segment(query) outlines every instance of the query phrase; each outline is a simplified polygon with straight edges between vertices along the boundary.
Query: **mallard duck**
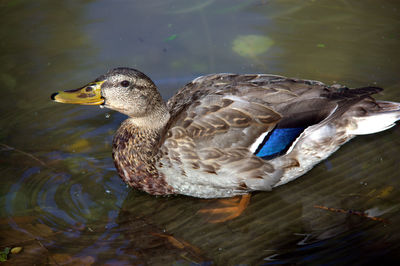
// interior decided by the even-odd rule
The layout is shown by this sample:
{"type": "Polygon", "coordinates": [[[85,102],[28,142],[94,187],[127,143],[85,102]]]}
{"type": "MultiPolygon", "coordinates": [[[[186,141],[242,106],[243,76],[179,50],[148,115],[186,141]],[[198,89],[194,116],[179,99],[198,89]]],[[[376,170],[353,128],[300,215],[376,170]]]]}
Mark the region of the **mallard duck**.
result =
{"type": "Polygon", "coordinates": [[[154,195],[180,194],[203,198],[220,198],[246,194],[255,191],[266,191],[296,179],[333,153],[343,144],[357,135],[375,133],[391,128],[400,117],[400,103],[374,100],[371,95],[382,91],[377,87],[367,87],[352,89],[338,85],[328,86],[318,81],[297,79],[265,74],[214,74],[198,77],[186,85],[165,103],[152,80],[140,71],[130,68],[115,68],[79,89],[63,91],[52,94],[51,98],[56,102],[92,105],[99,105],[115,110],[128,116],[117,131],[113,140],[113,158],[120,177],[132,187],[154,195]]]}

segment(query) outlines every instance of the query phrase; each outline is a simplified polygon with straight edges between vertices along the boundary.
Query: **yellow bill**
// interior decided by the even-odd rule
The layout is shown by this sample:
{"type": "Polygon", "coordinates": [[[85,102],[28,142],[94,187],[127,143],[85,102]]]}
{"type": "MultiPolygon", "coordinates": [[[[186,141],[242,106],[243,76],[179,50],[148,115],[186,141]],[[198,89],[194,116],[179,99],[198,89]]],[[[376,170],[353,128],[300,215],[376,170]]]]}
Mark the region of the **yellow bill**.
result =
{"type": "Polygon", "coordinates": [[[101,94],[101,86],[105,81],[101,81],[97,82],[92,82],[88,84],[83,87],[78,89],[62,91],[51,94],[51,99],[57,102],[64,103],[76,104],[87,105],[99,105],[104,103],[104,99],[101,94]]]}

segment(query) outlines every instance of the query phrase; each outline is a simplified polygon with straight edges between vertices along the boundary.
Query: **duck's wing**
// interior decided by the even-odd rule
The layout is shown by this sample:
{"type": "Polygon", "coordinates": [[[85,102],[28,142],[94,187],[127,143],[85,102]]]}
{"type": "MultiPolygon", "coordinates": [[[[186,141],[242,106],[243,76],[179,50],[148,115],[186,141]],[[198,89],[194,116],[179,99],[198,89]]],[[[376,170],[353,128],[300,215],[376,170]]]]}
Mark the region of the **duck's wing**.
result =
{"type": "Polygon", "coordinates": [[[198,147],[207,147],[230,148],[235,147],[250,148],[262,135],[266,135],[275,128],[304,128],[322,121],[331,115],[333,117],[345,111],[352,101],[359,100],[338,92],[322,83],[317,81],[291,79],[280,76],[260,74],[260,75],[215,74],[201,77],[188,84],[167,102],[171,112],[171,118],[167,129],[179,128],[196,141],[198,147]]]}
{"type": "Polygon", "coordinates": [[[251,144],[252,140],[263,132],[267,132],[271,130],[281,118],[281,115],[268,106],[264,101],[258,99],[256,95],[266,93],[265,89],[255,86],[250,83],[243,80],[239,83],[235,82],[234,77],[241,77],[228,74],[220,74],[218,75],[206,76],[197,79],[187,85],[168,102],[171,111],[170,128],[179,127],[186,131],[197,143],[197,147],[217,147],[221,148],[238,147],[246,147],[251,144]]]}

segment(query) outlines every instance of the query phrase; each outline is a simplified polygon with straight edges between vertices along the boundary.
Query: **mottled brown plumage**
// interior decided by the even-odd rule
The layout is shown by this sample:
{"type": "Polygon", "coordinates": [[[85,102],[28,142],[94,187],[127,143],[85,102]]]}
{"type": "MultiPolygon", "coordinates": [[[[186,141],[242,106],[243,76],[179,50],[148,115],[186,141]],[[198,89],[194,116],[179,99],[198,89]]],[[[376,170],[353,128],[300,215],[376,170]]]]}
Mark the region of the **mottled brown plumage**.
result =
{"type": "Polygon", "coordinates": [[[118,172],[125,182],[134,188],[145,191],[151,194],[158,195],[162,195],[174,193],[173,188],[167,184],[164,177],[160,175],[155,167],[156,162],[159,160],[159,155],[157,147],[152,144],[160,141],[160,134],[152,130],[145,130],[141,131],[134,126],[130,125],[129,121],[125,121],[115,135],[113,141],[113,158],[118,172]]]}
{"type": "MultiPolygon", "coordinates": [[[[374,133],[391,127],[400,118],[399,103],[376,101],[370,95],[383,90],[375,87],[352,89],[337,85],[329,86],[317,81],[293,79],[280,76],[260,74],[256,75],[214,74],[197,78],[184,87],[165,104],[153,82],[141,72],[127,68],[117,68],[100,77],[94,82],[83,88],[91,87],[103,99],[92,99],[90,103],[102,101],[104,106],[121,112],[129,116],[116,133],[113,143],[113,157],[119,174],[124,181],[133,187],[155,195],[180,194],[206,198],[227,197],[244,194],[256,190],[267,190],[290,181],[307,172],[317,163],[326,158],[355,135],[374,133]]],[[[70,95],[64,99],[64,93],[52,95],[55,101],[70,102],[70,95]]]]}

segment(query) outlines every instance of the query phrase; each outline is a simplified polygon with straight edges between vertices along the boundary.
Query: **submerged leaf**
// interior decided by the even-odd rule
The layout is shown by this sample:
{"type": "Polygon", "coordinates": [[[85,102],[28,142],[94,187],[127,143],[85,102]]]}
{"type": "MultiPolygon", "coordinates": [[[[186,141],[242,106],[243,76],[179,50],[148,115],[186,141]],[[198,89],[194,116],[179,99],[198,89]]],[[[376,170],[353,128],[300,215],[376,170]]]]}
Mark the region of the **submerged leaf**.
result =
{"type": "Polygon", "coordinates": [[[174,35],[171,35],[164,40],[165,41],[171,41],[177,38],[177,34],[172,34],[174,35]]]}
{"type": "Polygon", "coordinates": [[[89,149],[90,148],[90,144],[88,140],[84,139],[79,139],[74,143],[70,145],[67,147],[67,151],[72,152],[78,152],[78,153],[89,149]]]}
{"type": "Polygon", "coordinates": [[[233,48],[232,46],[233,51],[240,55],[244,57],[253,58],[265,52],[274,44],[273,40],[268,37],[260,35],[239,35],[233,42],[233,48]]]}
{"type": "Polygon", "coordinates": [[[377,198],[384,198],[388,197],[393,190],[395,188],[392,186],[388,186],[384,188],[383,188],[377,196],[377,198]]]}
{"type": "Polygon", "coordinates": [[[11,253],[13,254],[17,254],[21,252],[23,248],[21,247],[15,247],[11,249],[11,253]]]}
{"type": "Polygon", "coordinates": [[[10,248],[7,247],[2,250],[4,251],[0,251],[0,262],[4,262],[7,261],[8,257],[8,255],[10,252],[10,248]]]}

